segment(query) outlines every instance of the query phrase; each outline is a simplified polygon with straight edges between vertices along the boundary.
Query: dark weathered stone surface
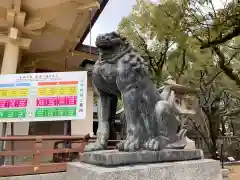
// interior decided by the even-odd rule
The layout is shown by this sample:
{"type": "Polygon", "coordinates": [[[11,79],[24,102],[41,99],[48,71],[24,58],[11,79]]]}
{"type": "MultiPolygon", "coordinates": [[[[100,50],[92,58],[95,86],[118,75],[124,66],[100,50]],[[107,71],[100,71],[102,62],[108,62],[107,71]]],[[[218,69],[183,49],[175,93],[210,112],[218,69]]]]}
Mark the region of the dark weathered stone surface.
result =
{"type": "Polygon", "coordinates": [[[91,164],[105,166],[112,166],[127,165],[131,164],[148,163],[170,162],[177,161],[195,160],[203,158],[203,154],[202,150],[196,149],[198,150],[189,150],[163,149],[165,150],[157,151],[147,151],[147,150],[132,152],[122,152],[117,150],[113,150],[99,151],[83,153],[81,157],[80,161],[85,162],[91,164]]]}
{"type": "Polygon", "coordinates": [[[90,144],[85,147],[85,151],[94,151],[106,149],[108,140],[111,135],[111,122],[116,112],[117,98],[122,95],[125,116],[126,128],[126,139],[122,141],[118,145],[118,149],[122,151],[137,151],[141,149],[156,151],[163,149],[183,149],[186,144],[185,138],[186,134],[186,130],[182,129],[178,130],[181,125],[177,117],[178,111],[173,102],[167,101],[170,92],[170,87],[165,87],[160,94],[153,83],[148,72],[148,64],[132,47],[125,39],[115,32],[99,35],[96,40],[96,45],[100,53],[100,59],[95,63],[92,75],[93,84],[99,95],[98,112],[98,124],[97,139],[95,143],[90,144]]]}
{"type": "Polygon", "coordinates": [[[112,167],[111,168],[99,166],[88,164],[81,162],[76,162],[68,164],[66,176],[66,180],[222,180],[222,176],[221,171],[220,162],[218,161],[206,159],[200,159],[202,160],[180,161],[176,162],[156,163],[147,164],[139,165],[135,165],[112,167]]]}

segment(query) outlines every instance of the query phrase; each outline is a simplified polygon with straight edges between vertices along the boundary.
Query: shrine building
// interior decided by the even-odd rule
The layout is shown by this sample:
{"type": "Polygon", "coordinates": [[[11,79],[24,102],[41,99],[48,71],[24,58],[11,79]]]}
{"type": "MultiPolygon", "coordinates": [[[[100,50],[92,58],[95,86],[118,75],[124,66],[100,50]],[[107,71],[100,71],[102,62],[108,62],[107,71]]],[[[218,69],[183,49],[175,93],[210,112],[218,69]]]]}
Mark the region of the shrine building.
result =
{"type": "MultiPolygon", "coordinates": [[[[19,0],[0,0],[0,40],[1,44],[0,49],[1,74],[29,73],[50,72],[58,72],[86,70],[87,65],[92,66],[97,58],[98,54],[95,47],[83,45],[84,40],[90,32],[90,30],[106,5],[109,0],[19,0]]],[[[20,122],[14,123],[14,135],[64,135],[64,121],[55,121],[53,122],[20,122]]],[[[93,91],[91,81],[91,74],[88,77],[87,102],[87,114],[85,120],[77,120],[71,121],[71,135],[82,135],[93,132],[93,91]]],[[[10,136],[11,128],[8,122],[6,134],[10,136]]],[[[0,130],[2,134],[3,123],[0,123],[0,130]]]]}

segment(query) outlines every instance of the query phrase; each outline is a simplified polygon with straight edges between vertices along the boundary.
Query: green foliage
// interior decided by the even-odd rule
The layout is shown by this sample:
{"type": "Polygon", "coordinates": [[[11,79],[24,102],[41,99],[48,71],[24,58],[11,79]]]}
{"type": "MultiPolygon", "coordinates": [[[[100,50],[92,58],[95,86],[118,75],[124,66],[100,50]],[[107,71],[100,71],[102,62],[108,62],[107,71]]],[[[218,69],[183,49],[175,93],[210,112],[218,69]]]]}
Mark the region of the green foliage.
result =
{"type": "Polygon", "coordinates": [[[150,68],[153,78],[158,83],[160,83],[170,74],[178,81],[182,83],[191,84],[196,81],[196,72],[207,66],[213,66],[211,61],[208,60],[213,58],[209,50],[200,50],[200,44],[196,39],[188,35],[185,27],[184,20],[186,17],[186,9],[188,9],[187,1],[182,1],[182,3],[176,3],[176,1],[164,1],[161,5],[157,6],[147,3],[142,0],[138,0],[137,3],[132,12],[129,16],[125,17],[119,25],[119,32],[128,39],[131,44],[145,57],[149,60],[150,68]],[[186,75],[188,76],[188,80],[186,79],[186,75]],[[194,65],[198,63],[197,67],[194,65]]]}
{"type": "MultiPolygon", "coordinates": [[[[240,16],[239,12],[240,8],[239,4],[234,1],[226,2],[222,9],[217,9],[211,0],[162,0],[159,5],[152,4],[142,0],[137,0],[137,4],[133,9],[131,14],[124,18],[119,25],[118,31],[125,36],[137,51],[149,61],[151,73],[155,82],[159,84],[170,74],[179,82],[187,85],[196,83],[199,76],[199,72],[206,69],[217,72],[220,68],[232,80],[238,80],[238,68],[240,71],[240,65],[238,60],[240,40],[238,36],[236,35],[225,42],[222,38],[232,32],[238,27],[240,33],[239,20],[240,16]],[[212,42],[214,46],[218,43],[222,45],[219,49],[224,56],[224,61],[221,65],[221,59],[212,47],[212,42]]],[[[222,85],[230,83],[221,81],[222,85]]],[[[226,76],[221,78],[227,81],[226,76]]]]}

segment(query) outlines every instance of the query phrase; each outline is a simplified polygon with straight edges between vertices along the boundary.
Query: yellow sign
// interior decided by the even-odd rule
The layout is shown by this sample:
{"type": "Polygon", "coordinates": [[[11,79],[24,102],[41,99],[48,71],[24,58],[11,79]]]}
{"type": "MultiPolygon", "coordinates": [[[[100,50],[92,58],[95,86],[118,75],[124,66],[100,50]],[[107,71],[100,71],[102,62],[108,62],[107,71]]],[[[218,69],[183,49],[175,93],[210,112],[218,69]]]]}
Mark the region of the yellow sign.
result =
{"type": "Polygon", "coordinates": [[[0,89],[0,96],[1,98],[8,97],[25,97],[29,95],[29,89],[27,88],[21,88],[19,89],[0,89]]]}
{"type": "Polygon", "coordinates": [[[38,96],[52,96],[56,95],[56,88],[38,88],[38,96]]]}
{"type": "Polygon", "coordinates": [[[67,95],[77,95],[77,87],[73,87],[75,86],[71,87],[61,87],[45,88],[38,88],[38,96],[52,96],[67,95]]]}
{"type": "Polygon", "coordinates": [[[77,95],[77,87],[59,87],[57,90],[57,95],[77,95]]]}
{"type": "Polygon", "coordinates": [[[19,88],[16,94],[16,96],[20,96],[23,97],[24,95],[24,97],[29,95],[29,89],[27,88],[21,88],[20,90],[19,88]]]}

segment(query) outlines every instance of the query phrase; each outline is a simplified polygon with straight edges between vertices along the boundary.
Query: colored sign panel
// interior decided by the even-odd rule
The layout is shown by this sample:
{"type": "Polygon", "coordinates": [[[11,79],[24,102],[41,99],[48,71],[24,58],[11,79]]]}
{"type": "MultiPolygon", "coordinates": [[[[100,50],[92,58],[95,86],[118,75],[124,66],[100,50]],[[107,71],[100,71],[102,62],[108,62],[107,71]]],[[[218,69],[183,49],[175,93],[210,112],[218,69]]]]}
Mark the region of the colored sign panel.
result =
{"type": "Polygon", "coordinates": [[[0,80],[0,122],[18,122],[35,121],[74,120],[85,119],[86,115],[87,80],[87,71],[81,71],[79,72],[67,72],[45,73],[40,73],[5,75],[1,75],[0,80]]]}

